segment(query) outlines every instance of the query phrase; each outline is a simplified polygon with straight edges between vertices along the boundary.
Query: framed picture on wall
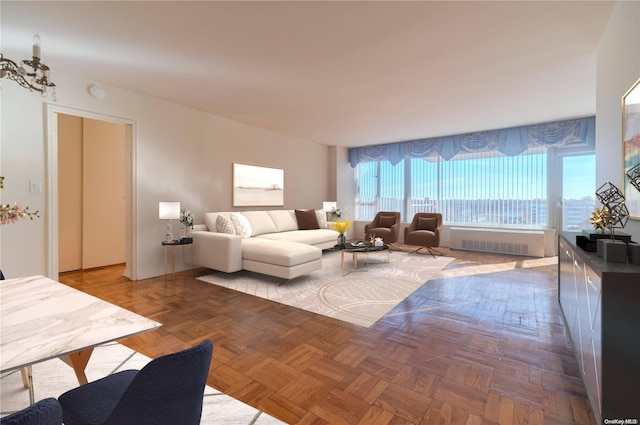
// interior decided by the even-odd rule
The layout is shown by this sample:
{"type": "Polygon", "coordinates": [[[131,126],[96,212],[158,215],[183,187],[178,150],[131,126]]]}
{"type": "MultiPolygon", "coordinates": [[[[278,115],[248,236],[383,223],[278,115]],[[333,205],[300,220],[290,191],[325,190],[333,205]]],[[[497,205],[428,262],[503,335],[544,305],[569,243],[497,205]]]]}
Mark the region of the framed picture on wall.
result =
{"type": "Polygon", "coordinates": [[[254,206],[284,206],[284,170],[282,169],[236,163],[233,163],[233,178],[232,182],[233,190],[233,207],[254,206]]]}
{"type": "Polygon", "coordinates": [[[639,178],[640,168],[640,78],[625,94],[622,99],[623,133],[623,148],[624,192],[627,207],[629,212],[630,218],[640,220],[640,191],[632,183],[632,177],[637,184],[639,178]]]}

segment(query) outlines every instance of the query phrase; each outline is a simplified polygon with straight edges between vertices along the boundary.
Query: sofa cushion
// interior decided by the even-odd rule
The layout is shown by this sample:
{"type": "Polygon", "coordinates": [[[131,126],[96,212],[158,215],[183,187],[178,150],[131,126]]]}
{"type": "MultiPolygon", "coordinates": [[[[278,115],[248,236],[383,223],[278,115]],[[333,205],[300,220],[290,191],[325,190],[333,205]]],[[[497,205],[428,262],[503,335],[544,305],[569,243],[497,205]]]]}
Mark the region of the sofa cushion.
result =
{"type": "Polygon", "coordinates": [[[232,234],[236,234],[235,226],[234,225],[230,218],[226,217],[222,215],[218,215],[216,219],[216,225],[215,230],[220,233],[232,234]]]}
{"type": "Polygon", "coordinates": [[[424,230],[435,231],[437,227],[438,219],[434,217],[433,218],[429,217],[418,217],[418,221],[417,228],[419,230],[424,230]]]}
{"type": "Polygon", "coordinates": [[[324,229],[328,228],[326,213],[324,210],[315,210],[318,223],[320,229],[324,229]]]}
{"type": "Polygon", "coordinates": [[[322,256],[322,251],[318,248],[309,245],[284,241],[275,241],[259,238],[250,238],[242,240],[243,252],[243,261],[247,260],[288,267],[320,259],[322,256]]]}
{"type": "Polygon", "coordinates": [[[217,217],[220,215],[230,218],[230,217],[232,213],[230,212],[213,212],[209,213],[205,213],[204,215],[204,219],[205,223],[206,224],[209,231],[213,232],[217,232],[216,225],[217,217]]]}
{"type": "Polygon", "coordinates": [[[244,238],[249,238],[252,234],[252,229],[250,224],[247,218],[243,215],[239,213],[232,213],[230,218],[235,227],[236,233],[244,238]]]}
{"type": "Polygon", "coordinates": [[[395,223],[396,225],[396,217],[391,215],[380,215],[378,226],[381,227],[391,228],[395,223]]]}
{"type": "Polygon", "coordinates": [[[293,210],[273,210],[267,212],[272,220],[276,227],[278,232],[298,230],[298,226],[295,215],[293,210]]]}
{"type": "Polygon", "coordinates": [[[339,234],[335,231],[330,229],[315,229],[313,230],[301,230],[260,235],[258,238],[265,239],[302,243],[312,245],[317,245],[329,242],[333,244],[337,243],[337,238],[339,234]]]}
{"type": "Polygon", "coordinates": [[[315,210],[300,210],[296,209],[295,212],[296,218],[298,225],[298,229],[302,230],[306,230],[319,229],[319,226],[315,210]]]}
{"type": "Polygon", "coordinates": [[[241,214],[247,218],[251,228],[251,235],[256,236],[267,233],[272,233],[278,231],[275,225],[269,215],[266,211],[246,211],[241,214]]]}
{"type": "Polygon", "coordinates": [[[204,219],[205,223],[207,226],[208,230],[212,232],[216,232],[216,222],[217,216],[221,214],[219,213],[205,213],[204,215],[204,219]]]}

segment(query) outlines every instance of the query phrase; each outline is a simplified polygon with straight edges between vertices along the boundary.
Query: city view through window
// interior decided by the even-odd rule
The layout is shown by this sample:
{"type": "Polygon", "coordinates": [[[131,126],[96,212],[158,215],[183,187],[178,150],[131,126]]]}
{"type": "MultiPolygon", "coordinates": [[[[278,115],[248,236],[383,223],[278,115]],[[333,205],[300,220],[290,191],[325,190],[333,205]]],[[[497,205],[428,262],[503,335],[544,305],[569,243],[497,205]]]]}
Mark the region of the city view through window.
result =
{"type": "Polygon", "coordinates": [[[464,157],[447,161],[439,157],[423,159],[406,159],[394,166],[387,161],[359,163],[356,169],[356,220],[372,220],[377,211],[400,211],[404,222],[410,221],[416,212],[441,212],[446,224],[485,226],[505,226],[527,228],[559,227],[560,223],[549,223],[549,205],[562,205],[562,217],[561,230],[579,230],[590,227],[589,219],[595,206],[595,155],[563,156],[555,169],[549,169],[547,153],[542,150],[514,156],[507,156],[492,153],[470,154],[464,157]],[[562,199],[548,199],[548,181],[555,182],[562,187],[562,199]]]}
{"type": "Polygon", "coordinates": [[[595,178],[595,155],[586,155],[582,156],[563,157],[563,194],[562,201],[563,221],[562,230],[569,231],[579,231],[592,228],[590,221],[591,214],[596,206],[595,192],[597,188],[595,178]]]}

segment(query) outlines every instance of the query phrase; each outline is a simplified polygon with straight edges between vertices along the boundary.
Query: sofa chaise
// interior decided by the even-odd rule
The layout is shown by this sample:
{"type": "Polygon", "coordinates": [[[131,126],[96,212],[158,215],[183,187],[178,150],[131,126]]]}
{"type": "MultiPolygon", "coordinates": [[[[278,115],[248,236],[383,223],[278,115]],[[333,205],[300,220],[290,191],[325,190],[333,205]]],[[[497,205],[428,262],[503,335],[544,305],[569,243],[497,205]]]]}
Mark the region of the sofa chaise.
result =
{"type": "Polygon", "coordinates": [[[321,269],[322,250],[333,248],[337,242],[338,232],[327,228],[324,210],[271,210],[267,211],[222,212],[205,213],[205,224],[194,226],[193,236],[192,262],[196,265],[228,273],[244,270],[290,279],[321,269]]]}

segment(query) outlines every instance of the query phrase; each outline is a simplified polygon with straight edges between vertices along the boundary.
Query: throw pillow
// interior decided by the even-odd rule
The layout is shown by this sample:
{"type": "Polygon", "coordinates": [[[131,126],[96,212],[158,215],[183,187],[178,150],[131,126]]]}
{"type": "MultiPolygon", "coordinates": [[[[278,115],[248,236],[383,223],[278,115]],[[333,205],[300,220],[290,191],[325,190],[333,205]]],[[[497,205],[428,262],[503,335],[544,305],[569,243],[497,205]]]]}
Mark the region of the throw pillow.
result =
{"type": "Polygon", "coordinates": [[[296,219],[298,223],[299,230],[305,230],[318,229],[320,228],[317,219],[315,210],[299,210],[295,210],[296,219]]]}
{"type": "Polygon", "coordinates": [[[396,224],[396,218],[395,216],[385,215],[381,215],[379,219],[379,227],[383,227],[390,228],[394,225],[396,224]]]}
{"type": "Polygon", "coordinates": [[[216,228],[217,232],[221,233],[232,234],[236,234],[235,227],[230,218],[220,215],[218,215],[216,219],[216,228]]]}
{"type": "Polygon", "coordinates": [[[216,226],[216,220],[218,215],[221,215],[218,213],[205,213],[204,216],[205,223],[207,226],[208,230],[212,232],[216,232],[217,231],[216,226]]]}
{"type": "Polygon", "coordinates": [[[230,218],[235,228],[236,233],[244,238],[248,238],[252,235],[252,231],[251,226],[248,220],[244,215],[237,213],[232,213],[230,218]]]}
{"type": "Polygon", "coordinates": [[[424,230],[435,231],[437,227],[438,219],[434,217],[433,218],[425,217],[419,217],[418,220],[417,230],[424,230]]]}
{"type": "Polygon", "coordinates": [[[319,228],[323,229],[328,228],[328,226],[326,216],[326,212],[323,210],[315,210],[316,214],[316,217],[318,222],[319,228]]]}

